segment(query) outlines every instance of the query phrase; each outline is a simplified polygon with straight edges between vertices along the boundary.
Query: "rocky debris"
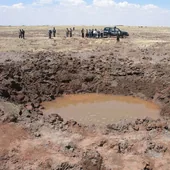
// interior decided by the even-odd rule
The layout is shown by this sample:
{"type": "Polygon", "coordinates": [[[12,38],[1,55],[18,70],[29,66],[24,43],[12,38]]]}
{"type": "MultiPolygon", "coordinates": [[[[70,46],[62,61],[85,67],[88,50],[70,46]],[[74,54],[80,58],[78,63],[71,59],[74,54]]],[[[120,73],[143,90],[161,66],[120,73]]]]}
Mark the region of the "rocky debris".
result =
{"type": "MultiPolygon", "coordinates": [[[[165,117],[169,117],[170,115],[170,104],[166,104],[161,110],[160,114],[165,117]]],[[[169,98],[169,100],[170,100],[170,99],[169,98]]]]}
{"type": "Polygon", "coordinates": [[[18,122],[19,112],[19,110],[15,108],[16,107],[12,104],[3,102],[1,103],[0,104],[0,122],[7,123],[13,122],[16,123],[18,122]],[[9,108],[6,108],[7,107],[9,108]]]}
{"type": "Polygon", "coordinates": [[[18,103],[20,103],[24,100],[25,96],[23,93],[19,93],[16,98],[18,99],[16,100],[20,102],[18,103]]]}
{"type": "Polygon", "coordinates": [[[153,170],[150,164],[151,163],[146,163],[146,164],[143,169],[144,170],[153,170]]]}
{"type": "Polygon", "coordinates": [[[65,150],[66,149],[72,152],[76,149],[76,144],[72,143],[74,142],[70,142],[65,146],[65,150]]]}
{"type": "Polygon", "coordinates": [[[13,114],[8,114],[7,116],[7,114],[3,117],[2,122],[6,123],[15,122],[16,123],[18,119],[18,116],[13,114]]]}
{"type": "Polygon", "coordinates": [[[135,131],[139,131],[139,129],[140,129],[138,125],[132,125],[132,127],[135,131]]]}
{"type": "Polygon", "coordinates": [[[153,142],[149,142],[149,143],[145,152],[146,153],[150,153],[148,152],[153,151],[157,153],[165,153],[167,151],[167,147],[161,144],[157,144],[153,142]]]}
{"type": "Polygon", "coordinates": [[[115,124],[109,125],[107,125],[107,130],[106,128],[107,133],[116,131],[125,133],[126,132],[130,131],[132,129],[135,131],[139,131],[141,129],[146,129],[147,131],[158,130],[158,131],[163,130],[168,130],[168,125],[167,121],[162,120],[160,119],[154,120],[150,118],[146,118],[142,119],[138,119],[131,121],[121,121],[115,124]]]}
{"type": "Polygon", "coordinates": [[[30,104],[25,105],[25,108],[28,110],[26,111],[30,111],[29,112],[33,110],[34,106],[32,103],[30,104]]]}
{"type": "Polygon", "coordinates": [[[83,128],[82,125],[73,120],[68,120],[70,121],[66,121],[64,124],[66,129],[67,128],[69,130],[70,130],[78,128],[79,129],[83,128]]]}
{"type": "Polygon", "coordinates": [[[165,103],[163,104],[169,104],[170,106],[170,87],[168,86],[167,88],[163,89],[163,90],[158,92],[154,97],[154,101],[155,100],[165,103]]]}
{"type": "Polygon", "coordinates": [[[90,82],[94,80],[95,76],[94,74],[87,74],[84,78],[85,83],[86,82],[90,82]]]}
{"type": "Polygon", "coordinates": [[[58,122],[63,122],[63,118],[61,118],[61,116],[55,113],[51,113],[53,114],[49,114],[46,120],[51,124],[53,125],[57,123],[58,122]]]}
{"type": "Polygon", "coordinates": [[[67,128],[64,124],[64,121],[62,117],[61,119],[61,116],[55,113],[51,114],[50,114],[47,116],[42,117],[44,118],[44,122],[46,125],[50,125],[51,128],[60,129],[64,131],[65,130],[67,130],[67,128]]]}
{"type": "Polygon", "coordinates": [[[38,132],[36,132],[35,131],[34,136],[38,138],[39,137],[41,137],[41,134],[38,132]]]}
{"type": "Polygon", "coordinates": [[[107,142],[107,140],[101,140],[98,145],[99,147],[103,147],[107,142]]]}
{"type": "Polygon", "coordinates": [[[53,160],[46,160],[46,161],[42,163],[42,162],[39,164],[38,169],[43,170],[47,170],[45,169],[52,170],[78,170],[77,165],[72,165],[68,162],[63,162],[57,165],[56,164],[51,161],[53,160]]]}
{"type": "Polygon", "coordinates": [[[119,142],[115,145],[116,147],[117,154],[118,153],[123,153],[124,154],[126,152],[130,152],[132,150],[133,144],[129,144],[128,140],[123,140],[119,142]]]}
{"type": "Polygon", "coordinates": [[[146,130],[149,131],[156,129],[157,130],[161,130],[168,129],[168,125],[167,122],[159,120],[155,120],[157,121],[151,121],[146,124],[146,130]]]}
{"type": "Polygon", "coordinates": [[[103,160],[101,156],[98,151],[92,150],[88,149],[90,150],[87,150],[87,151],[83,153],[82,158],[81,165],[82,163],[82,169],[85,170],[101,170],[102,164],[102,160],[103,160]]]}
{"type": "Polygon", "coordinates": [[[128,124],[124,122],[120,122],[120,123],[111,124],[107,125],[107,128],[110,132],[110,130],[113,131],[111,130],[115,131],[124,132],[128,131],[130,124],[128,124]]]}
{"type": "Polygon", "coordinates": [[[62,165],[58,165],[54,170],[69,170],[74,168],[75,167],[71,165],[67,162],[63,162],[63,163],[60,164],[62,165]]]}

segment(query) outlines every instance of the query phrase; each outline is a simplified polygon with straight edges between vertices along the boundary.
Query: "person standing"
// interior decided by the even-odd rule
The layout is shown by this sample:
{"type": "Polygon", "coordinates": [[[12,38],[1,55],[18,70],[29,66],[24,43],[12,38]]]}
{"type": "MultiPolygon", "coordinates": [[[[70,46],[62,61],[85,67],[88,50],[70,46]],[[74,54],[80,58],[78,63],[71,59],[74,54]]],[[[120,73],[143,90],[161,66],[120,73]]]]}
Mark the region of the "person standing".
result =
{"type": "Polygon", "coordinates": [[[53,37],[57,36],[56,35],[56,30],[54,26],[53,31],[53,37]]]}
{"type": "Polygon", "coordinates": [[[51,39],[52,31],[50,29],[48,33],[49,33],[49,39],[51,39]]]}
{"type": "Polygon", "coordinates": [[[25,31],[26,30],[22,29],[22,38],[25,39],[25,31]]]}
{"type": "Polygon", "coordinates": [[[69,29],[67,27],[66,32],[66,37],[70,36],[69,35],[69,29]]]}
{"type": "Polygon", "coordinates": [[[86,38],[90,37],[89,36],[89,33],[87,28],[86,30],[86,38]]]}
{"type": "Polygon", "coordinates": [[[93,38],[97,38],[98,34],[97,35],[97,30],[95,28],[93,31],[93,38]]]}
{"type": "Polygon", "coordinates": [[[121,41],[120,40],[120,33],[118,31],[117,36],[117,42],[121,41]]]}
{"type": "Polygon", "coordinates": [[[83,27],[81,31],[82,35],[82,38],[84,38],[84,29],[83,27]]]}
{"type": "Polygon", "coordinates": [[[19,33],[19,38],[22,38],[22,30],[20,28],[19,33]]]}
{"type": "Polygon", "coordinates": [[[70,27],[70,37],[72,37],[72,29],[70,27]]]}
{"type": "Polygon", "coordinates": [[[97,32],[98,34],[98,38],[102,37],[101,36],[101,33],[99,29],[97,32]]]}

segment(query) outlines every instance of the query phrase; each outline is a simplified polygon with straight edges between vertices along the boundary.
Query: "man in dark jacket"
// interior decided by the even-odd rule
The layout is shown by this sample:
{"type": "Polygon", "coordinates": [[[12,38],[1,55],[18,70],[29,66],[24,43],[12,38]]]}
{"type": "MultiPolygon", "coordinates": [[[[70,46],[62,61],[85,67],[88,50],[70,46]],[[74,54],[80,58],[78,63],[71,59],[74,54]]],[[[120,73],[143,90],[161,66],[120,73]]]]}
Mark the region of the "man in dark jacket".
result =
{"type": "Polygon", "coordinates": [[[51,39],[52,31],[50,29],[48,33],[49,33],[49,39],[51,39]]]}
{"type": "Polygon", "coordinates": [[[22,38],[25,39],[25,30],[22,29],[22,38]]]}
{"type": "Polygon", "coordinates": [[[117,33],[117,42],[121,41],[120,40],[120,33],[117,33]]]}
{"type": "Polygon", "coordinates": [[[90,37],[89,36],[89,32],[87,28],[86,30],[86,38],[90,37]]]}
{"type": "Polygon", "coordinates": [[[22,38],[22,30],[20,28],[19,33],[19,38],[22,38]]]}
{"type": "Polygon", "coordinates": [[[69,35],[69,29],[67,27],[66,32],[66,37],[70,36],[69,35]]]}
{"type": "Polygon", "coordinates": [[[82,35],[82,38],[84,38],[84,27],[81,31],[82,35]]]}
{"type": "Polygon", "coordinates": [[[54,38],[56,34],[56,30],[54,26],[53,31],[53,36],[54,38]]]}
{"type": "Polygon", "coordinates": [[[71,38],[73,34],[72,33],[72,32],[73,31],[71,27],[69,31],[70,32],[70,36],[71,38]]]}

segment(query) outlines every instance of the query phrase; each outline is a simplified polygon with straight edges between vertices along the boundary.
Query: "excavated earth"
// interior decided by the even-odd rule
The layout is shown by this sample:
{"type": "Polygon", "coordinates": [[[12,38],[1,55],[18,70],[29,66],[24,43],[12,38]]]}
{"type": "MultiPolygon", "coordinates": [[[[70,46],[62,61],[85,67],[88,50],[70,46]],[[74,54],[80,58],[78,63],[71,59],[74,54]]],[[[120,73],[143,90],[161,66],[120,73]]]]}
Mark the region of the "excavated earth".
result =
{"type": "MultiPolygon", "coordinates": [[[[104,40],[88,39],[82,40],[81,38],[67,39],[60,37],[55,40],[46,40],[56,43],[55,49],[61,42],[67,49],[67,45],[77,46],[74,50],[22,50],[18,51],[14,50],[1,50],[0,55],[0,130],[0,170],[13,170],[17,169],[28,170],[121,170],[170,170],[170,65],[170,54],[168,37],[158,34],[148,34],[149,31],[134,34],[130,37],[126,39],[121,39],[121,43],[115,43],[115,39],[104,40]],[[160,119],[154,120],[150,118],[131,120],[126,119],[116,123],[110,124],[105,127],[91,126],[86,126],[73,120],[67,121],[63,120],[57,113],[52,113],[48,115],[43,114],[42,102],[52,100],[64,94],[77,94],[80,93],[99,93],[140,97],[145,100],[153,101],[161,107],[160,119]],[[139,37],[145,39],[154,39],[153,43],[142,46],[142,42],[138,44],[133,43],[139,37]],[[163,37],[165,42],[157,40],[163,37]],[[93,48],[89,46],[92,42],[93,48]]],[[[23,43],[29,42],[29,38],[23,43]]],[[[2,35],[1,40],[5,41],[2,35]]]]}

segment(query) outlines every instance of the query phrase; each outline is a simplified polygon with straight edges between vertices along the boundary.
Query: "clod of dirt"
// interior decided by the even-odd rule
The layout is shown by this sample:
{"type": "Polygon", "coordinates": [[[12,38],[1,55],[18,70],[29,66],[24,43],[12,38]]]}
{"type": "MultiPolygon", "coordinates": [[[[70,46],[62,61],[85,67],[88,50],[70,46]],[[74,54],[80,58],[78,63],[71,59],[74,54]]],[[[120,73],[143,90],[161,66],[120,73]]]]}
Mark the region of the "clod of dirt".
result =
{"type": "Polygon", "coordinates": [[[87,151],[83,153],[82,160],[82,166],[83,170],[101,170],[102,162],[102,158],[98,151],[94,151],[89,149],[88,151],[87,149],[87,151]]]}
{"type": "Polygon", "coordinates": [[[73,152],[76,148],[76,146],[73,142],[69,142],[65,147],[67,150],[68,148],[68,150],[73,152]]]}
{"type": "Polygon", "coordinates": [[[58,122],[63,122],[63,118],[60,118],[62,117],[57,114],[53,113],[54,114],[50,114],[47,119],[47,121],[53,125],[57,123],[58,122]]]}
{"type": "Polygon", "coordinates": [[[123,153],[128,152],[132,149],[133,145],[134,144],[128,144],[130,143],[126,140],[122,140],[124,141],[120,141],[117,146],[118,147],[117,150],[118,153],[123,153]]]}
{"type": "Polygon", "coordinates": [[[168,129],[168,126],[166,122],[159,120],[157,121],[153,121],[149,122],[146,126],[146,130],[149,131],[156,129],[159,130],[168,129]]]}
{"type": "Polygon", "coordinates": [[[150,164],[148,163],[147,163],[144,168],[143,170],[153,170],[150,164]]]}
{"type": "Polygon", "coordinates": [[[167,151],[167,147],[160,144],[157,144],[153,142],[150,142],[148,145],[148,146],[145,152],[148,153],[151,151],[153,151],[157,153],[165,153],[167,151]]]}
{"type": "Polygon", "coordinates": [[[107,142],[107,140],[101,140],[98,145],[99,147],[103,147],[107,142]]]}
{"type": "Polygon", "coordinates": [[[125,123],[121,122],[120,123],[110,124],[112,125],[107,125],[107,129],[110,130],[121,131],[119,132],[125,131],[129,129],[129,125],[125,123]]]}
{"type": "Polygon", "coordinates": [[[0,105],[0,122],[6,122],[4,123],[15,122],[15,124],[18,120],[19,114],[19,108],[16,106],[10,103],[6,102],[1,102],[0,105]]]}
{"type": "Polygon", "coordinates": [[[62,164],[58,166],[54,169],[57,170],[69,170],[73,168],[74,167],[67,162],[63,162],[65,163],[60,163],[62,164]]]}

